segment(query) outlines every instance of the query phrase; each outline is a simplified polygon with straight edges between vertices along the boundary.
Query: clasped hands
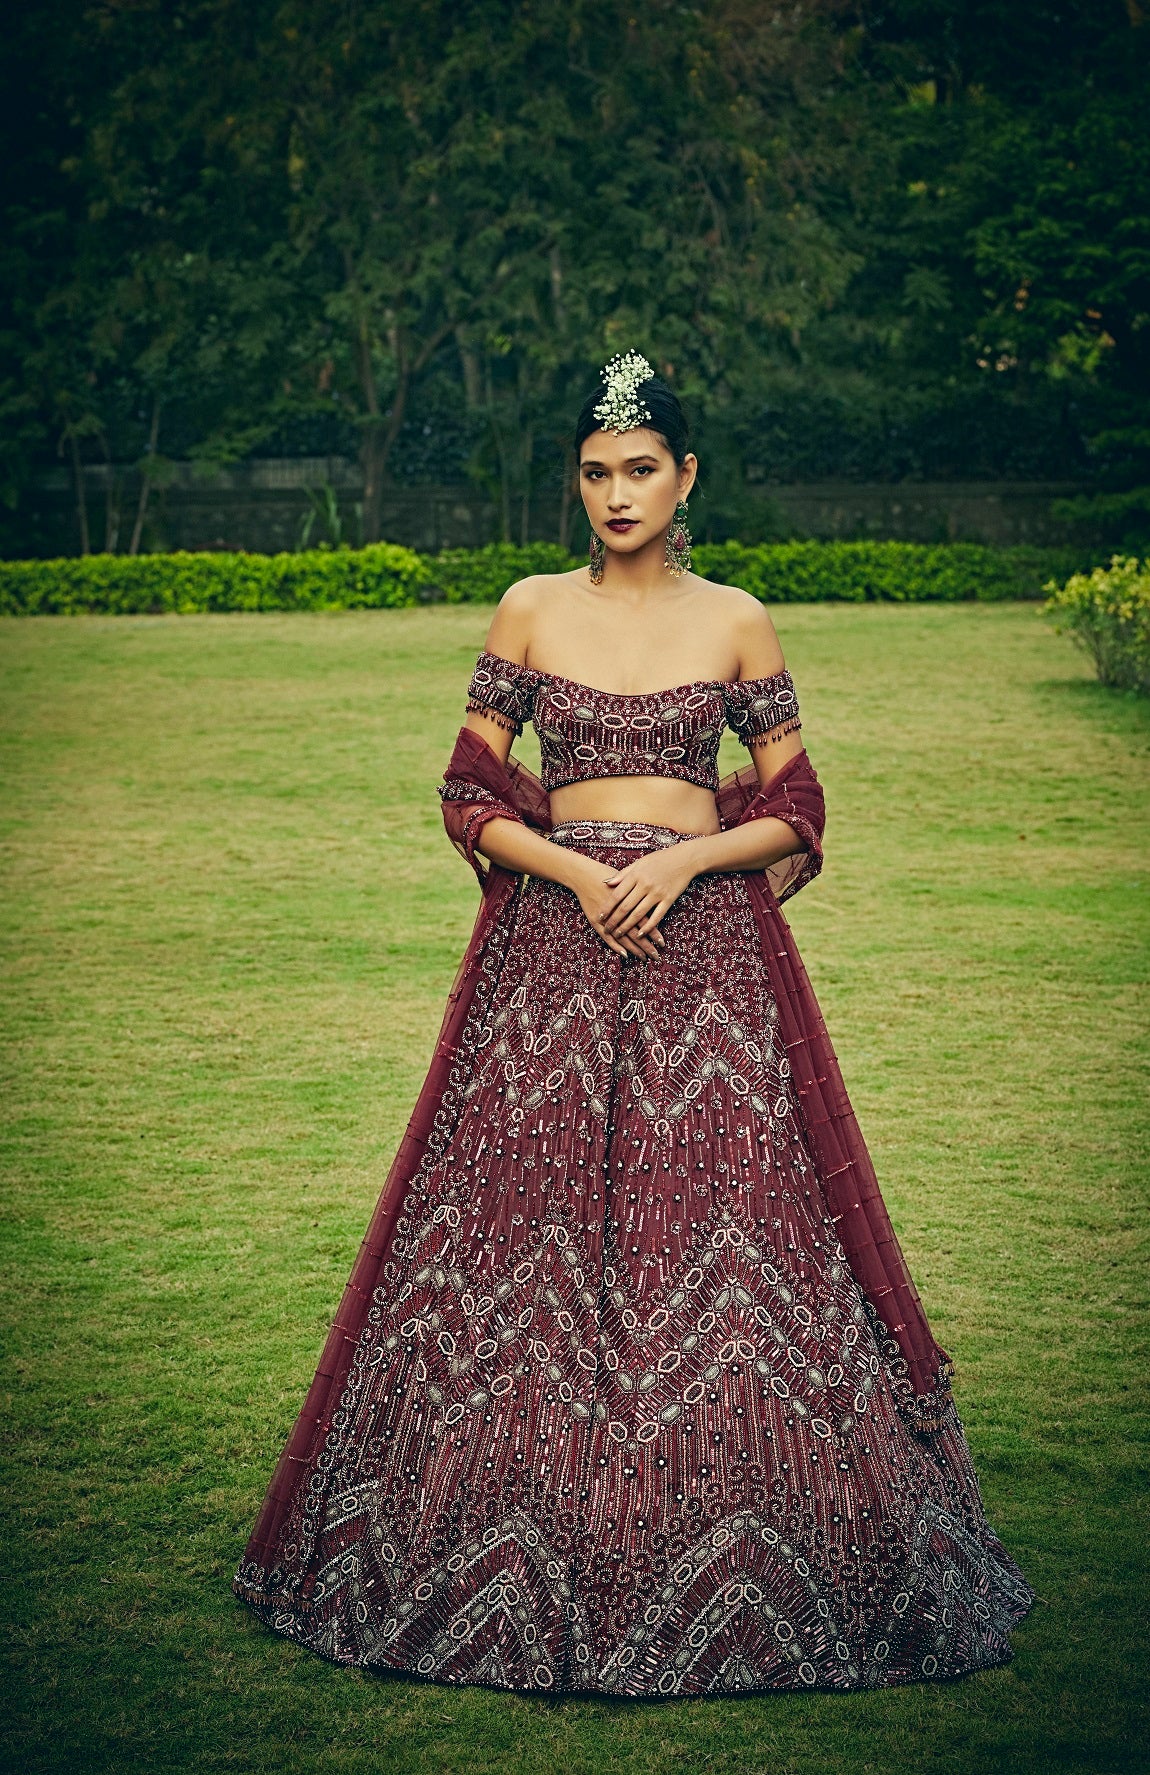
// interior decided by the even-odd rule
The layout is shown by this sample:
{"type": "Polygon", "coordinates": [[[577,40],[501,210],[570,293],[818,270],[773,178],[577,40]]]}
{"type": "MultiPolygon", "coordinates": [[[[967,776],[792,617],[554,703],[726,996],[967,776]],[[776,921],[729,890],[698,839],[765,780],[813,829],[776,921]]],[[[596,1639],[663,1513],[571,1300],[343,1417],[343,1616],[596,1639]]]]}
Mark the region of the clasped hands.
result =
{"type": "Polygon", "coordinates": [[[686,840],[645,854],[621,870],[613,870],[589,857],[573,886],[589,923],[610,949],[619,954],[633,954],[657,960],[666,943],[659,925],[667,912],[700,872],[693,844],[686,840]]]}

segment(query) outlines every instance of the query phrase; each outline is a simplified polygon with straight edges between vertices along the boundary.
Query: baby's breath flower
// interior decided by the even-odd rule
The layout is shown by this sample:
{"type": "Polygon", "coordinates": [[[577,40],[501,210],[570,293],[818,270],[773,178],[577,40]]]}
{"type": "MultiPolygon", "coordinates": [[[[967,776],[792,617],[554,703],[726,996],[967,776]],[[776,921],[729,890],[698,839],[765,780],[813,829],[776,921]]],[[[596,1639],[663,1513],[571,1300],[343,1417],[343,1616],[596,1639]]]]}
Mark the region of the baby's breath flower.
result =
{"type": "Polygon", "coordinates": [[[638,385],[652,377],[654,372],[648,361],[636,351],[630,350],[625,354],[618,354],[605,365],[601,373],[608,391],[593,410],[603,429],[621,432],[639,427],[650,422],[650,411],[638,398],[636,392],[638,385]]]}

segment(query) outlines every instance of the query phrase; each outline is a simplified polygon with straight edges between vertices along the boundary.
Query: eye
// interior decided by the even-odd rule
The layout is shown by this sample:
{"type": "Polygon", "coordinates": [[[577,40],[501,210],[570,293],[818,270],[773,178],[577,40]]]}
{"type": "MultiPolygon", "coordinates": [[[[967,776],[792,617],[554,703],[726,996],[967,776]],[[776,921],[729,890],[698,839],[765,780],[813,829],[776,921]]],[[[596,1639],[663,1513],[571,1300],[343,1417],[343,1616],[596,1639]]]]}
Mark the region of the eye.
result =
{"type": "Polygon", "coordinates": [[[652,465],[641,464],[636,466],[633,472],[638,475],[647,476],[654,472],[652,465]]]}

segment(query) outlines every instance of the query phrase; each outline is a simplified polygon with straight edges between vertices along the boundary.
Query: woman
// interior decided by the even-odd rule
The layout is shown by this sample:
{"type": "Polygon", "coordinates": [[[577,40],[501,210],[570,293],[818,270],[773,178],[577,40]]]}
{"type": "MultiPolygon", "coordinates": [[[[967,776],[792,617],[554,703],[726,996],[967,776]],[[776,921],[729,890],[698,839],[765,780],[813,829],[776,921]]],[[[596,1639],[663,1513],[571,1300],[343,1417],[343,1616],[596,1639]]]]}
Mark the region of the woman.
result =
{"type": "Polygon", "coordinates": [[[589,568],[514,585],[497,608],[441,795],[448,832],[479,872],[485,896],[422,1093],[360,1253],[319,1370],[263,1506],[234,1587],[270,1626],[337,1661],[460,1683],[647,1697],[818,1686],[847,1689],[947,1677],[1002,1663],[1034,1595],[988,1525],[947,1375],[890,1224],[815,1001],[779,905],[821,869],[822,794],[801,742],[795,691],[768,614],[747,594],[691,575],[685,506],[697,472],[677,398],[635,353],[612,360],[577,422],[578,477],[593,533],[589,568]],[[725,723],[747,743],[753,764],[720,786],[714,763],[725,723]],[[512,738],[531,717],[541,738],[542,782],[509,759],[512,738]]]}

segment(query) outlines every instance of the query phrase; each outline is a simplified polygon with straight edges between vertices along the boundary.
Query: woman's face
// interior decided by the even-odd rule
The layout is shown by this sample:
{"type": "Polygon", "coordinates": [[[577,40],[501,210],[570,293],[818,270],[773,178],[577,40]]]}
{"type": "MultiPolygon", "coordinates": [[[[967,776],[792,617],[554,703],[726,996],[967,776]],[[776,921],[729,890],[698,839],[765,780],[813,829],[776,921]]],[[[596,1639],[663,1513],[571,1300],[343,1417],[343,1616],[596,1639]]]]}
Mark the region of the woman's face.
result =
{"type": "Polygon", "coordinates": [[[660,435],[649,428],[637,428],[620,433],[596,431],[584,441],[580,454],[579,472],[581,493],[592,528],[612,552],[632,554],[665,535],[671,523],[677,502],[689,494],[698,468],[695,456],[688,454],[680,467],[660,435]]]}

